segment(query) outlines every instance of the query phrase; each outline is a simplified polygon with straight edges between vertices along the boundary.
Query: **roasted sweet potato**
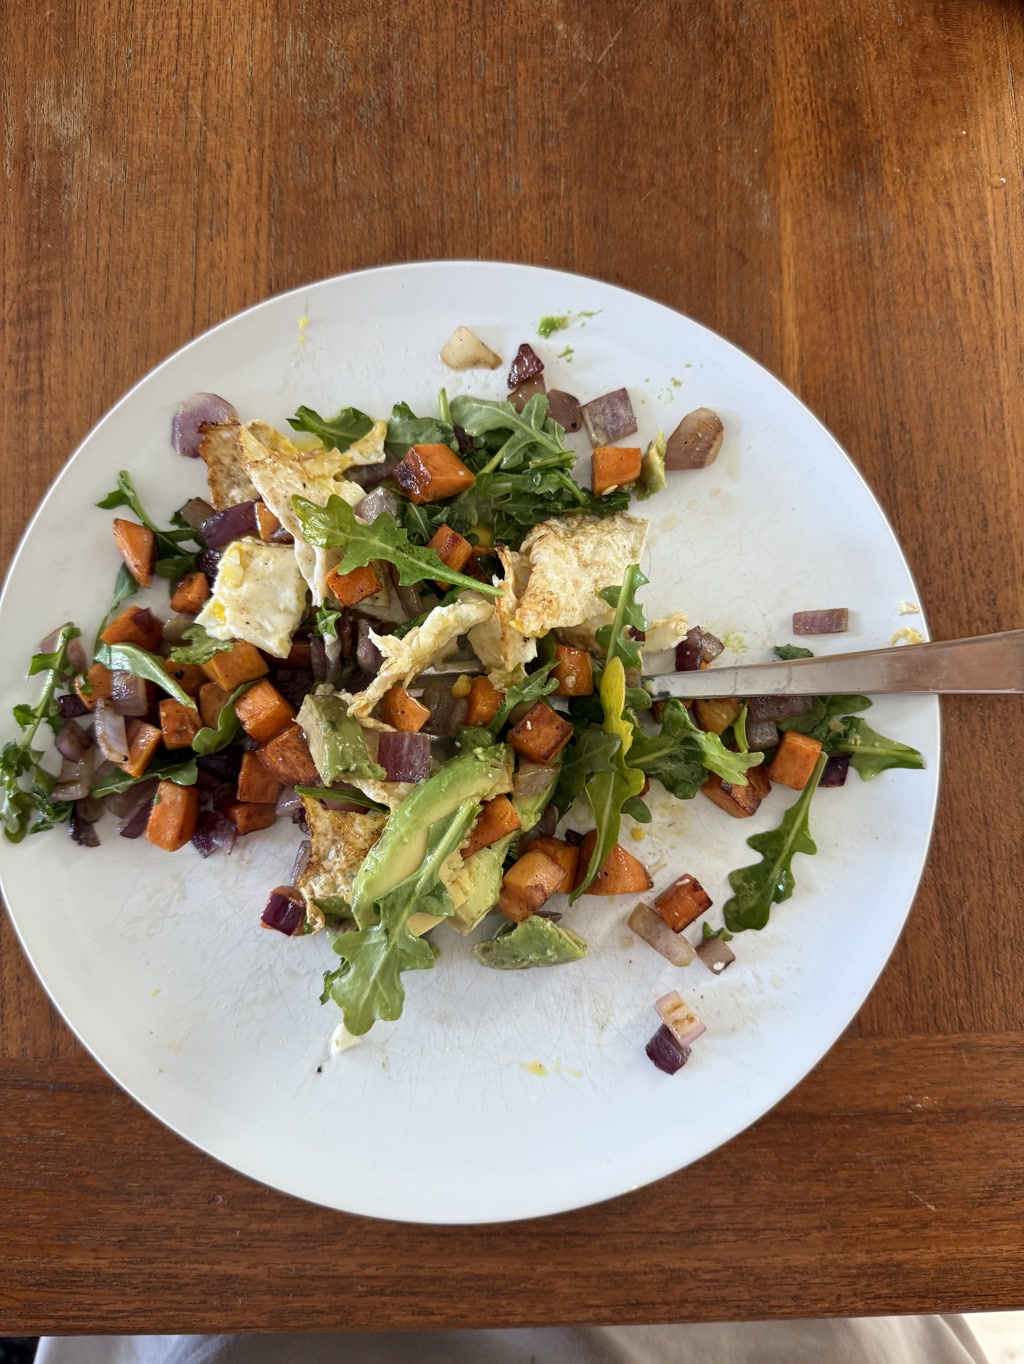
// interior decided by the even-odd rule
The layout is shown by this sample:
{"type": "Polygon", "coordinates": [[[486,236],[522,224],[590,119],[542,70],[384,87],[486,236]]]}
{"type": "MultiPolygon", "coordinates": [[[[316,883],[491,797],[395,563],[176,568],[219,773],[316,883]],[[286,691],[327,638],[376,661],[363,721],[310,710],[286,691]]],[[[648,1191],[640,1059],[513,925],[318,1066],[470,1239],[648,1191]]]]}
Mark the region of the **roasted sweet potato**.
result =
{"type": "Polygon", "coordinates": [[[175,584],[170,600],[171,610],[181,614],[197,614],[210,596],[210,587],[208,579],[204,573],[198,571],[186,575],[175,584]]]}
{"type": "Polygon", "coordinates": [[[310,640],[306,639],[295,639],[292,643],[288,656],[278,664],[278,666],[295,669],[310,669],[311,665],[312,647],[310,640]]]}
{"type": "Polygon", "coordinates": [[[767,776],[770,782],[788,787],[795,790],[802,790],[810,778],[822,748],[821,741],[793,730],[784,731],[772,760],[767,769],[767,776]]]}
{"type": "Polygon", "coordinates": [[[238,641],[231,650],[217,653],[208,662],[201,665],[207,677],[229,693],[245,682],[255,680],[266,675],[269,667],[257,648],[246,641],[238,641]]]}
{"type": "Polygon", "coordinates": [[[466,858],[486,847],[521,829],[521,822],[518,814],[507,796],[500,795],[484,803],[481,813],[469,834],[468,839],[461,851],[462,858],[466,858]]]}
{"type": "Polygon", "coordinates": [[[508,734],[508,742],[516,751],[529,760],[548,765],[561,751],[572,737],[573,729],[572,724],[543,702],[538,700],[508,734]]]}
{"type": "Polygon", "coordinates": [[[428,548],[434,549],[444,564],[456,572],[462,572],[473,553],[473,547],[469,541],[443,523],[428,543],[428,548]]]}
{"type": "Polygon", "coordinates": [[[595,496],[601,496],[617,487],[627,486],[635,482],[641,475],[642,451],[640,447],[623,447],[608,445],[601,445],[594,448],[592,455],[592,490],[595,496]]]}
{"type": "Polygon", "coordinates": [[[446,444],[422,444],[413,446],[403,460],[397,465],[391,476],[412,502],[422,504],[447,498],[472,486],[475,482],[475,476],[464,463],[446,444]]]}
{"type": "Polygon", "coordinates": [[[742,709],[742,702],[733,698],[723,699],[699,699],[694,702],[693,711],[699,725],[706,731],[720,735],[736,721],[742,709]]]}
{"type": "Polygon", "coordinates": [[[419,732],[430,717],[431,711],[415,698],[403,687],[395,685],[382,697],[380,714],[383,722],[402,732],[419,732]]]}
{"type": "MultiPolygon", "coordinates": [[[[609,853],[586,894],[602,896],[641,892],[651,888],[653,883],[644,865],[619,844],[615,844],[609,853]]],[[[578,849],[578,862],[574,884],[574,888],[582,884],[596,843],[596,833],[592,831],[585,836],[578,849]]]]}
{"type": "Polygon", "coordinates": [[[161,729],[141,719],[133,719],[128,721],[126,733],[128,742],[128,760],[118,765],[135,778],[143,775],[162,739],[161,729]]]}
{"type": "Polygon", "coordinates": [[[272,775],[284,785],[319,785],[320,778],[301,730],[297,724],[292,723],[272,740],[255,751],[272,775]]]}
{"type": "Polygon", "coordinates": [[[553,837],[539,836],[530,840],[528,847],[544,853],[563,868],[563,880],[556,888],[557,892],[568,893],[573,889],[579,858],[579,848],[553,837]]]}
{"type": "Polygon", "coordinates": [[[529,849],[518,859],[504,876],[497,907],[508,918],[516,922],[522,922],[536,912],[556,891],[564,880],[564,869],[560,864],[538,850],[529,849]]]}
{"type": "Polygon", "coordinates": [[[189,696],[198,697],[201,689],[204,685],[214,685],[206,683],[206,678],[200,665],[176,663],[167,658],[164,662],[164,667],[169,676],[175,680],[189,696]]]}
{"type": "Polygon", "coordinates": [[[201,687],[198,694],[198,699],[200,714],[203,726],[211,728],[215,728],[221,713],[231,694],[213,682],[206,682],[201,687]]]}
{"type": "Polygon", "coordinates": [[[266,744],[283,731],[295,719],[296,711],[267,679],[258,682],[239,698],[235,705],[235,711],[246,733],[258,744],[266,744]]]}
{"type": "Polygon", "coordinates": [[[158,647],[162,639],[162,623],[147,609],[132,605],[119,615],[106,626],[100,636],[102,641],[109,644],[130,643],[151,651],[158,647]]]}
{"type": "Polygon", "coordinates": [[[75,678],[74,689],[79,698],[90,711],[94,710],[99,699],[111,699],[113,674],[103,665],[94,662],[83,675],[75,678]]]}
{"type": "Polygon", "coordinates": [[[282,524],[276,516],[264,502],[256,501],[255,511],[260,537],[265,541],[270,541],[274,534],[282,530],[282,524]]]}
{"type": "Polygon", "coordinates": [[[338,573],[337,569],[333,569],[327,574],[326,581],[329,588],[341,606],[353,606],[380,591],[382,586],[380,578],[372,566],[359,567],[344,575],[338,573]]]}
{"type": "Polygon", "coordinates": [[[739,818],[748,817],[755,813],[767,792],[763,787],[764,776],[761,768],[754,768],[747,771],[748,784],[744,786],[725,782],[715,773],[709,773],[707,779],[701,789],[705,795],[721,808],[734,817],[739,818]],[[759,777],[755,778],[753,773],[760,773],[759,777]]]}
{"type": "Polygon", "coordinates": [[[699,882],[691,874],[684,874],[663,891],[655,900],[655,907],[662,918],[674,932],[680,932],[712,906],[712,900],[699,882]]]}
{"type": "Polygon", "coordinates": [[[564,696],[580,696],[592,694],[594,689],[591,655],[585,650],[565,645],[556,645],[554,650],[556,662],[551,675],[559,682],[553,694],[564,696]]]}
{"type": "Polygon", "coordinates": [[[242,755],[236,791],[238,801],[244,803],[267,804],[275,804],[282,789],[282,785],[260,760],[255,752],[247,752],[242,755]]]}
{"type": "Polygon", "coordinates": [[[182,749],[191,747],[192,742],[202,725],[202,720],[198,711],[192,707],[187,707],[175,699],[167,698],[159,703],[160,729],[164,746],[169,749],[182,749]]]}
{"type": "Polygon", "coordinates": [[[113,532],[116,546],[124,561],[140,586],[147,587],[152,583],[155,554],[155,537],[153,531],[136,522],[116,518],[113,523],[113,532]]]}
{"type": "Polygon", "coordinates": [[[180,786],[171,781],[161,780],[147,822],[146,835],[148,840],[166,851],[178,850],[191,840],[195,830],[199,806],[199,795],[196,786],[180,786]]]}
{"type": "Polygon", "coordinates": [[[227,806],[225,812],[227,816],[235,825],[240,836],[269,827],[275,823],[277,818],[275,805],[270,803],[255,803],[237,802],[227,806]]]}
{"type": "Polygon", "coordinates": [[[487,726],[500,708],[504,695],[497,690],[486,676],[480,675],[473,678],[468,696],[468,705],[466,724],[473,726],[487,726]]]}

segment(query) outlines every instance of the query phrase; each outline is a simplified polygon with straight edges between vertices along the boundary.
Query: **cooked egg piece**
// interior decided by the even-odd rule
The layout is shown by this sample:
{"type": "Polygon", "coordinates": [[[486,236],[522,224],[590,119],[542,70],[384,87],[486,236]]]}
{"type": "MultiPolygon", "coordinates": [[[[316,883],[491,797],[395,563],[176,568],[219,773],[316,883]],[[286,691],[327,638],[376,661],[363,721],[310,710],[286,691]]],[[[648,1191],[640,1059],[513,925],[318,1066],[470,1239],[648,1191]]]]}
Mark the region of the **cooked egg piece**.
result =
{"type": "Polygon", "coordinates": [[[514,617],[514,625],[524,636],[539,637],[556,628],[577,626],[608,616],[608,606],[598,595],[602,590],[621,583],[627,567],[641,559],[649,522],[621,512],[604,519],[578,515],[550,519],[531,530],[523,542],[522,551],[529,563],[529,576],[514,617]]]}
{"type": "Polygon", "coordinates": [[[299,571],[290,546],[270,544],[253,537],[246,537],[228,544],[221,557],[212,593],[195,620],[213,637],[222,640],[244,640],[278,659],[287,657],[293,636],[305,611],[306,585],[299,571]]]}

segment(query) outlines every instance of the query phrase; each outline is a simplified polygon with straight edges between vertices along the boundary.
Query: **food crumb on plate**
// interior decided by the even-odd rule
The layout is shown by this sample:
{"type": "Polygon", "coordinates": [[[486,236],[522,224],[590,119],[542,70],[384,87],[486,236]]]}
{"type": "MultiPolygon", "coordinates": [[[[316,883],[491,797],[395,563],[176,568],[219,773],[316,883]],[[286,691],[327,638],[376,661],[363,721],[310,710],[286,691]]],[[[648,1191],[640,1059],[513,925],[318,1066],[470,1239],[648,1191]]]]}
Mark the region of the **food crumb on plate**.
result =
{"type": "Polygon", "coordinates": [[[361,1044],[362,1038],[351,1033],[342,1021],[334,1030],[329,1041],[329,1050],[333,1056],[361,1044]]]}
{"type": "Polygon", "coordinates": [[[902,601],[898,607],[897,614],[902,615],[920,614],[920,608],[917,604],[907,601],[902,601]]]}
{"type": "Polygon", "coordinates": [[[918,630],[908,627],[904,627],[894,632],[890,640],[890,646],[895,646],[901,643],[912,644],[919,644],[924,642],[924,637],[918,630]]]}

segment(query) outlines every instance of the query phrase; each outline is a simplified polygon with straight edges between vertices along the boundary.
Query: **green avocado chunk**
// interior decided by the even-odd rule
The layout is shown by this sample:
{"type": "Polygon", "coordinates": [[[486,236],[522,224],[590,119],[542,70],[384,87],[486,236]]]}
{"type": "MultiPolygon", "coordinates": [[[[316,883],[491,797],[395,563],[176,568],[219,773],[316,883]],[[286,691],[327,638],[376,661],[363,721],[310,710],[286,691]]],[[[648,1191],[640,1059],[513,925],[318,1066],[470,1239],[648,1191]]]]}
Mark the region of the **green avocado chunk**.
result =
{"type": "Polygon", "coordinates": [[[538,915],[533,915],[509,932],[487,941],[477,944],[473,952],[484,966],[502,970],[516,970],[559,965],[583,959],[587,954],[586,942],[578,935],[538,915]]]}
{"type": "Polygon", "coordinates": [[[386,780],[385,769],[369,759],[361,726],[356,719],[348,715],[346,703],[337,695],[327,692],[306,695],[296,720],[305,736],[314,763],[324,784],[329,786],[346,774],[378,781],[386,780]]]}

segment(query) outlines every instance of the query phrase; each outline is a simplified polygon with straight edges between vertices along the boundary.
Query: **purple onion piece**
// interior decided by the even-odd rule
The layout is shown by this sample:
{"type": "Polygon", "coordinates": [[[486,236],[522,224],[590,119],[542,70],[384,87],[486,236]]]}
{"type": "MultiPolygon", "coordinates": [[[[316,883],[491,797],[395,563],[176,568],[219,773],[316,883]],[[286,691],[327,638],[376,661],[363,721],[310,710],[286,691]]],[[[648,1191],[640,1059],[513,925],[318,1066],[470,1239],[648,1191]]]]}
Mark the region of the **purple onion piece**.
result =
{"type": "Polygon", "coordinates": [[[570,846],[577,847],[581,845],[584,839],[585,835],[575,830],[568,829],[563,832],[564,841],[568,843],[570,846]]]}
{"type": "Polygon", "coordinates": [[[289,545],[294,544],[294,537],[284,526],[280,526],[271,533],[269,541],[270,543],[282,545],[289,545]]]}
{"type": "Polygon", "coordinates": [[[337,799],[323,799],[320,803],[325,809],[335,812],[363,814],[367,813],[365,805],[344,798],[344,791],[354,791],[358,789],[343,783],[338,783],[336,787],[339,794],[337,799]]]}
{"type": "Polygon", "coordinates": [[[311,843],[310,839],[304,839],[298,846],[292,872],[292,884],[296,883],[305,872],[311,860],[311,843]]]}
{"type": "Polygon", "coordinates": [[[220,782],[233,783],[237,782],[241,761],[240,754],[227,748],[219,753],[200,756],[197,760],[198,771],[220,782]]]}
{"type": "Polygon", "coordinates": [[[62,727],[55,738],[55,746],[60,756],[72,763],[79,763],[84,759],[86,752],[94,745],[90,734],[72,720],[68,720],[62,727]]]}
{"type": "Polygon", "coordinates": [[[416,782],[424,780],[429,776],[431,748],[429,735],[424,733],[382,732],[379,736],[377,761],[385,770],[387,780],[416,782]]]}
{"type": "Polygon", "coordinates": [[[557,807],[553,804],[548,804],[544,809],[539,819],[531,831],[535,836],[552,837],[556,830],[559,817],[557,807]]]}
{"type": "Polygon", "coordinates": [[[209,582],[213,583],[216,577],[221,556],[221,550],[208,548],[200,552],[196,557],[197,568],[206,576],[209,582]]]}
{"type": "MultiPolygon", "coordinates": [[[[376,487],[356,506],[355,511],[356,518],[367,524],[372,524],[381,513],[388,512],[394,516],[398,513],[401,500],[391,487],[376,487]]],[[[349,472],[350,477],[354,470],[349,472]]]]}
{"type": "Polygon", "coordinates": [[[454,431],[458,445],[459,454],[464,455],[471,452],[474,448],[474,440],[460,425],[454,425],[454,431]]]}
{"type": "Polygon", "coordinates": [[[700,408],[686,415],[669,437],[666,443],[665,467],[669,470],[688,470],[704,468],[713,463],[719,453],[723,438],[723,426],[721,420],[712,409],[700,408]]]}
{"type": "Polygon", "coordinates": [[[681,1046],[666,1025],[662,1025],[645,1046],[646,1054],[658,1069],[669,1075],[673,1075],[684,1066],[690,1057],[691,1051],[689,1047],[681,1046]]]}
{"type": "Polygon", "coordinates": [[[369,637],[372,626],[370,620],[360,616],[357,620],[357,636],[355,656],[361,670],[372,679],[376,677],[383,662],[383,655],[369,637]]]}
{"type": "Polygon", "coordinates": [[[735,955],[725,942],[717,936],[710,936],[702,941],[695,949],[696,955],[711,972],[718,975],[736,960],[735,955]]]}
{"type": "Polygon", "coordinates": [[[256,512],[257,503],[253,501],[245,501],[214,513],[203,522],[200,531],[208,549],[213,550],[222,549],[232,542],[247,536],[259,536],[259,525],[256,512]]]}
{"type": "Polygon", "coordinates": [[[849,624],[849,608],[831,608],[796,612],[792,616],[792,626],[794,635],[805,635],[839,633],[847,631],[849,624]]]}
{"type": "Polygon", "coordinates": [[[315,683],[312,670],[305,668],[288,668],[283,667],[271,669],[268,680],[297,711],[300,707],[305,697],[313,688],[315,683]]]}
{"type": "Polygon", "coordinates": [[[135,839],[141,836],[146,830],[152,806],[152,796],[149,799],[142,801],[134,812],[123,819],[118,825],[118,834],[124,838],[135,839]]]}
{"type": "Polygon", "coordinates": [[[195,623],[193,616],[184,614],[175,614],[165,623],[162,630],[163,639],[167,644],[174,645],[180,644],[184,637],[184,631],[189,628],[195,623]]]}
{"type": "Polygon", "coordinates": [[[75,803],[72,807],[69,820],[69,834],[73,841],[81,847],[96,847],[100,845],[100,840],[93,823],[84,818],[79,805],[75,803]]]}
{"type": "Polygon", "coordinates": [[[191,842],[204,859],[218,850],[230,854],[237,842],[237,828],[221,811],[202,811],[198,817],[195,831],[191,842]]]}
{"type": "Polygon", "coordinates": [[[94,738],[104,758],[116,764],[126,762],[128,755],[128,746],[126,733],[125,718],[116,711],[109,700],[102,698],[97,701],[94,726],[94,738]]]}
{"type": "Polygon", "coordinates": [[[75,802],[85,799],[90,793],[91,773],[87,761],[72,764],[65,761],[62,765],[62,771],[50,794],[54,801],[67,802],[75,802]]]}
{"type": "Polygon", "coordinates": [[[748,720],[759,721],[771,720],[776,721],[807,713],[813,709],[814,701],[813,697],[793,696],[758,696],[747,698],[748,720]]]}
{"type": "Polygon", "coordinates": [[[238,421],[238,414],[232,405],[218,395],[206,392],[199,392],[182,402],[173,415],[171,425],[171,444],[179,455],[194,458],[199,456],[202,439],[202,426],[220,424],[238,421]]]}
{"type": "Polygon", "coordinates": [[[392,587],[406,616],[411,619],[421,614],[424,609],[419,590],[415,585],[409,586],[403,586],[400,581],[400,572],[397,566],[387,562],[386,566],[392,587]]]}
{"type": "Polygon", "coordinates": [[[464,698],[454,698],[452,691],[452,685],[440,678],[432,678],[425,681],[420,698],[422,704],[431,712],[423,727],[423,733],[440,737],[449,737],[456,734],[460,725],[465,723],[465,719],[468,712],[468,701],[464,698]]]}
{"type": "Polygon", "coordinates": [[[68,642],[67,656],[72,669],[77,673],[85,672],[91,664],[80,637],[75,637],[68,642]]]}
{"type": "Polygon", "coordinates": [[[91,823],[97,823],[105,812],[105,806],[103,800],[90,794],[79,801],[77,807],[82,818],[91,823]]]}
{"type": "Polygon", "coordinates": [[[58,705],[61,718],[65,720],[75,719],[90,714],[89,708],[76,693],[70,693],[58,698],[58,705]]]}
{"type": "Polygon", "coordinates": [[[522,343],[512,362],[507,378],[507,385],[510,390],[514,390],[525,382],[539,377],[543,373],[544,365],[529,343],[522,343]]]}
{"type": "Polygon", "coordinates": [[[293,786],[284,786],[277,800],[275,809],[278,816],[284,817],[293,815],[296,810],[304,808],[302,796],[298,794],[293,786]]]}
{"type": "Polygon", "coordinates": [[[582,413],[593,447],[608,445],[636,432],[638,427],[627,389],[621,388],[594,399],[582,407],[582,413]]]}
{"type": "Polygon", "coordinates": [[[558,923],[563,917],[560,912],[550,910],[542,908],[534,911],[537,916],[548,920],[554,923],[558,923]]]}
{"type": "Polygon", "coordinates": [[[110,704],[119,715],[127,717],[140,717],[146,715],[150,709],[145,680],[127,672],[118,671],[112,673],[110,704]]]}
{"type": "Polygon", "coordinates": [[[357,617],[350,609],[345,608],[342,612],[337,623],[337,637],[339,642],[340,658],[347,660],[352,659],[355,655],[357,639],[357,617]]]}
{"type": "Polygon", "coordinates": [[[261,920],[264,926],[290,936],[294,935],[305,919],[305,906],[301,894],[292,886],[277,886],[269,895],[261,920]]]}
{"type": "Polygon", "coordinates": [[[215,509],[209,502],[202,498],[194,497],[184,504],[180,511],[180,516],[193,530],[200,531],[204,522],[214,515],[215,509]]]}
{"type": "Polygon", "coordinates": [[[827,758],[819,783],[820,786],[829,787],[840,787],[845,785],[848,773],[851,755],[845,754],[835,754],[827,758]]]}
{"type": "Polygon", "coordinates": [[[723,641],[708,631],[701,629],[701,643],[702,661],[710,663],[724,651],[725,646],[723,641]]]}
{"type": "Polygon", "coordinates": [[[690,629],[682,640],[677,644],[675,654],[675,670],[681,672],[695,671],[699,670],[702,659],[702,632],[699,626],[690,629]]]}
{"type": "Polygon", "coordinates": [[[563,427],[566,432],[577,432],[583,424],[583,417],[581,405],[576,397],[564,391],[553,389],[548,391],[549,408],[548,414],[551,419],[563,427]]]}
{"type": "MultiPolygon", "coordinates": [[[[345,477],[367,490],[375,489],[387,480],[401,461],[403,457],[395,455],[387,455],[383,461],[375,464],[353,466],[346,470],[345,477]]],[[[359,503],[356,509],[358,516],[363,517],[363,504],[359,503]]],[[[367,524],[371,517],[366,516],[367,524]]]]}
{"type": "Polygon", "coordinates": [[[746,737],[749,750],[753,752],[764,752],[773,747],[779,742],[779,732],[774,720],[755,720],[750,718],[748,709],[748,716],[746,724],[746,737]]]}
{"type": "Polygon", "coordinates": [[[535,377],[524,381],[511,392],[508,400],[518,413],[522,412],[527,402],[538,393],[546,395],[546,388],[542,377],[535,377]]]}
{"type": "Polygon", "coordinates": [[[136,812],[140,805],[151,803],[157,789],[158,783],[156,779],[152,779],[132,785],[122,792],[112,793],[102,798],[103,807],[112,813],[117,819],[122,819],[136,812]]]}

